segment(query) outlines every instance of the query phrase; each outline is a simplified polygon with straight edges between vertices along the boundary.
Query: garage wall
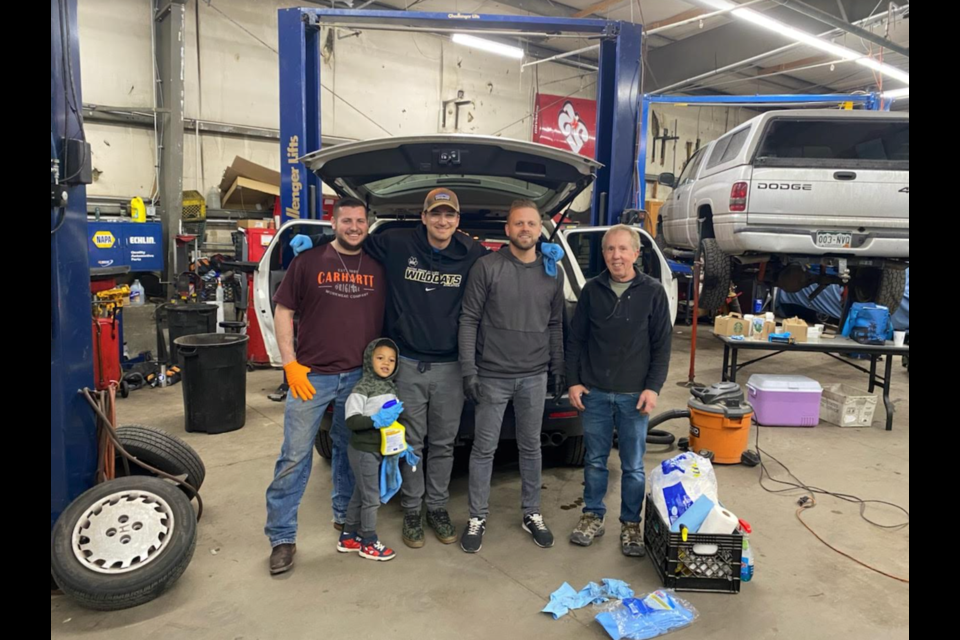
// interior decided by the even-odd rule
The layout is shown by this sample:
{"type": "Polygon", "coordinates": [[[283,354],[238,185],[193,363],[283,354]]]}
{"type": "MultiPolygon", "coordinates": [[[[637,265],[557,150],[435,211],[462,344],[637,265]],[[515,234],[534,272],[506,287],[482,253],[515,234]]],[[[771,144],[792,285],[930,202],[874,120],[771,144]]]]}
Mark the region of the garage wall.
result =
{"type": "MultiPolygon", "coordinates": [[[[322,128],[326,134],[355,139],[454,131],[441,128],[441,102],[455,97],[460,89],[473,104],[461,111],[460,131],[529,139],[533,128],[530,116],[538,86],[545,93],[595,98],[595,74],[548,62],[521,73],[518,61],[470,50],[435,35],[366,30],[355,36],[339,29],[330,37],[325,29],[322,77],[322,128]]],[[[211,0],[189,1],[185,42],[185,116],[227,123],[278,128],[278,82],[276,9],[300,3],[274,0],[211,0]],[[198,8],[200,33],[198,71],[197,20],[198,8]]],[[[85,0],[79,4],[83,100],[88,103],[141,108],[152,106],[151,0],[85,0]]],[[[91,124],[87,128],[97,179],[88,191],[91,195],[146,196],[154,189],[155,152],[153,131],[91,124]]],[[[184,148],[184,188],[203,191],[212,207],[217,204],[217,188],[224,169],[238,155],[273,168],[279,167],[279,144],[268,141],[254,141],[205,135],[200,137],[201,164],[197,162],[197,138],[187,131],[184,148]]],[[[671,128],[678,117],[682,139],[696,139],[698,129],[704,142],[723,133],[739,115],[736,109],[704,109],[698,125],[694,111],[674,108],[662,110],[671,128]]],[[[422,10],[450,8],[450,1],[428,0],[417,7],[422,10]]],[[[485,2],[484,13],[517,13],[515,9],[485,2]]],[[[673,150],[670,144],[667,167],[647,166],[651,174],[673,169],[673,150]]],[[[678,172],[686,153],[681,140],[677,152],[678,172]]]]}

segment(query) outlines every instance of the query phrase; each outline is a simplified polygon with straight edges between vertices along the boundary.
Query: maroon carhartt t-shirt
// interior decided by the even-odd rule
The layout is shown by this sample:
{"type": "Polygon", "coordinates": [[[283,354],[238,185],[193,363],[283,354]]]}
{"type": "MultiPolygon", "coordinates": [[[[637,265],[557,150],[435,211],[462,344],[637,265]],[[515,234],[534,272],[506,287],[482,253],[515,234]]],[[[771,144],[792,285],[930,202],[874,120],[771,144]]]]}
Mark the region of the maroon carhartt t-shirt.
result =
{"type": "Polygon", "coordinates": [[[294,259],[274,297],[275,302],[299,313],[296,354],[298,363],[310,367],[314,373],[329,374],[346,372],[362,366],[364,350],[369,343],[382,335],[386,290],[386,283],[382,265],[362,252],[357,255],[338,254],[331,243],[303,252],[294,259]]]}

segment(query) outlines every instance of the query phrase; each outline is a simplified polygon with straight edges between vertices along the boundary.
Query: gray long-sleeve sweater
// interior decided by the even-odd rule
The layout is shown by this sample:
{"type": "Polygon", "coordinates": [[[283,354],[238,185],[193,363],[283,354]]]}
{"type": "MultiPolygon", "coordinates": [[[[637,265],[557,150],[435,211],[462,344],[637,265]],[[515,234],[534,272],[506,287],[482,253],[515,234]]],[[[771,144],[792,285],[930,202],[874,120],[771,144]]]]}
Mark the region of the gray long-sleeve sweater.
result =
{"type": "Polygon", "coordinates": [[[516,378],[534,375],[548,371],[562,373],[564,369],[562,318],[564,302],[563,272],[559,269],[556,278],[545,274],[542,254],[533,263],[521,263],[511,252],[508,245],[500,250],[479,259],[470,271],[463,298],[458,337],[462,376],[479,375],[500,378],[516,378]]]}

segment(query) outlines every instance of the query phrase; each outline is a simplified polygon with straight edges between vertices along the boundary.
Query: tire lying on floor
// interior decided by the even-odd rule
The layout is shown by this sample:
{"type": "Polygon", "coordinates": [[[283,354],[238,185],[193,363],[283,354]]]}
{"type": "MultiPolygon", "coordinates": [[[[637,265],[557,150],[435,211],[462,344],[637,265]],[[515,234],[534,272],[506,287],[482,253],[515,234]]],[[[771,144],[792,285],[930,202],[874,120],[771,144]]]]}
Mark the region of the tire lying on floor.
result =
{"type": "MultiPolygon", "coordinates": [[[[125,425],[117,428],[117,438],[129,453],[145,463],[173,476],[183,479],[198,490],[205,479],[205,467],[199,455],[191,446],[181,439],[158,428],[140,425],[125,425]]],[[[130,462],[130,476],[153,476],[151,472],[135,464],[130,462]]],[[[116,472],[119,477],[125,475],[125,468],[122,458],[118,453],[116,461],[116,472]]]]}
{"type": "Polygon", "coordinates": [[[69,505],[56,522],[51,537],[51,568],[54,579],[64,593],[84,607],[99,610],[117,610],[136,606],[152,600],[171,587],[184,572],[194,553],[197,533],[196,515],[190,501],[184,493],[171,483],[153,477],[128,477],[109,481],[96,486],[82,494],[69,505]]]}

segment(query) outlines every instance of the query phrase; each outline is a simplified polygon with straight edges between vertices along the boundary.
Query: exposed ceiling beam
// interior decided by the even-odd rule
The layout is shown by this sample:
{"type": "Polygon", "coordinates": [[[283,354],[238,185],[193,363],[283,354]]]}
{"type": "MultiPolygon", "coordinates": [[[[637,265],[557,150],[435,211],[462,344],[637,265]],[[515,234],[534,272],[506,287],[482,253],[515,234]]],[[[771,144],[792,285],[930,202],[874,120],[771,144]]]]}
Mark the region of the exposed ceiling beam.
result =
{"type": "Polygon", "coordinates": [[[777,3],[805,16],[810,17],[824,24],[841,30],[888,49],[909,57],[909,47],[902,46],[882,36],[849,23],[827,12],[799,0],[773,0],[777,3]]]}
{"type": "Polygon", "coordinates": [[[594,14],[599,14],[610,10],[624,3],[627,0],[603,0],[573,14],[573,18],[586,18],[594,14]]]}
{"type": "Polygon", "coordinates": [[[762,67],[758,69],[758,75],[760,76],[792,70],[799,68],[830,61],[832,57],[822,55],[820,56],[814,56],[805,58],[791,62],[768,67],[762,67]]]}
{"type": "Polygon", "coordinates": [[[690,9],[665,19],[644,25],[644,28],[648,31],[672,25],[686,20],[693,19],[711,12],[711,10],[705,9],[690,9]]]}
{"type": "MultiPolygon", "coordinates": [[[[720,71],[728,73],[735,69],[759,65],[763,59],[802,46],[781,35],[756,28],[740,20],[721,25],[648,52],[647,62],[652,71],[645,81],[645,90],[649,92],[680,90],[682,86],[717,76],[720,71]]],[[[774,6],[764,15],[786,22],[795,28],[822,35],[823,28],[820,22],[794,12],[782,6],[774,6]]],[[[865,20],[876,5],[876,0],[847,0],[846,5],[850,18],[865,27],[882,20],[886,13],[878,15],[871,20],[865,20]]],[[[779,75],[777,81],[796,83],[796,91],[809,91],[811,83],[786,75],[779,75]]]]}
{"type": "Polygon", "coordinates": [[[495,0],[501,4],[542,16],[561,17],[573,17],[580,9],[574,7],[550,0],[495,0]]]}

